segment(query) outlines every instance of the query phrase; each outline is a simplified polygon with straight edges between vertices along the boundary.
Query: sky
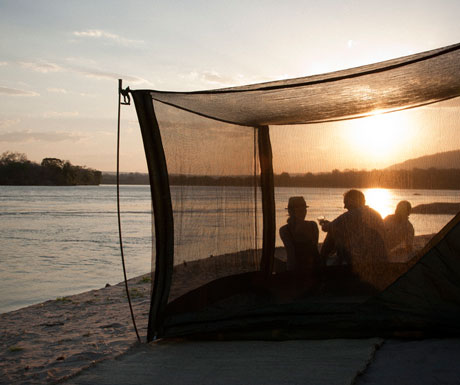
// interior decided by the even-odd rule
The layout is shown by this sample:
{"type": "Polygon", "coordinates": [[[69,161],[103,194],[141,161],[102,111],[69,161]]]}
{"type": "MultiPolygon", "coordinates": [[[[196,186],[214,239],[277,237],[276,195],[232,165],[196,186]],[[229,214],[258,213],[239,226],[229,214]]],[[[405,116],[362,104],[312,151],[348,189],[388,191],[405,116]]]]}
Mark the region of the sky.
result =
{"type": "MultiPolygon", "coordinates": [[[[28,0],[0,0],[0,154],[6,151],[25,153],[30,160],[39,162],[46,157],[65,159],[75,164],[110,172],[116,169],[116,141],[119,77],[129,88],[183,91],[209,89],[324,73],[416,53],[460,42],[460,0],[451,0],[323,1],[238,1],[198,1],[28,0]]],[[[435,118],[411,120],[411,125],[426,126],[423,135],[402,135],[398,125],[407,118],[403,114],[388,124],[393,127],[388,134],[369,138],[347,156],[330,156],[338,151],[324,133],[329,127],[314,128],[309,135],[310,143],[322,151],[313,155],[303,147],[298,154],[305,152],[305,167],[298,167],[299,162],[281,161],[274,170],[279,172],[324,171],[331,169],[384,167],[425,153],[460,149],[458,139],[453,140],[455,125],[442,134],[433,134],[432,125],[446,119],[454,108],[452,104],[436,110],[435,118]],[[397,135],[400,139],[398,152],[392,143],[397,135]],[[362,159],[371,155],[373,159],[363,166],[362,159]],[[436,144],[429,152],[424,143],[436,144]]],[[[146,172],[145,158],[134,106],[122,106],[121,171],[146,172]]],[[[349,127],[355,139],[366,137],[360,122],[349,127]]],[[[274,154],[283,154],[283,148],[274,143],[274,154]]],[[[347,137],[337,137],[337,142],[346,147],[347,137]]],[[[385,124],[378,117],[374,124],[385,124]]],[[[279,129],[273,136],[283,137],[279,129]]]]}

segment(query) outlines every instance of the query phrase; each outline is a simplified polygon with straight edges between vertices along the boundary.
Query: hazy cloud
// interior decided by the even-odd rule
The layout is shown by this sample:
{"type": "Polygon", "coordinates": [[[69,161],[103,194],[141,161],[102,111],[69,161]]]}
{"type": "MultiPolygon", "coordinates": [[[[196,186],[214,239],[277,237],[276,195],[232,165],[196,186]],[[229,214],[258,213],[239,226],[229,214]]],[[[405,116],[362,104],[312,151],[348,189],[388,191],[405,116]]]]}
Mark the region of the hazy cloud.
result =
{"type": "Polygon", "coordinates": [[[33,91],[23,90],[5,87],[1,87],[0,85],[0,94],[4,94],[12,96],[39,96],[39,94],[33,91]]]}
{"type": "Polygon", "coordinates": [[[44,73],[59,72],[64,70],[62,67],[54,63],[44,62],[20,62],[19,64],[24,68],[33,70],[34,71],[44,73]]]}
{"type": "Polygon", "coordinates": [[[19,123],[20,121],[20,119],[3,119],[5,120],[0,120],[0,128],[7,128],[15,125],[19,123]]]}
{"type": "Polygon", "coordinates": [[[180,75],[181,77],[190,81],[197,81],[201,83],[206,83],[213,87],[223,87],[243,85],[258,83],[269,81],[275,79],[280,79],[280,77],[276,77],[272,78],[264,77],[256,76],[258,77],[249,77],[241,75],[227,76],[229,75],[222,75],[216,71],[210,70],[208,71],[193,71],[187,74],[180,75]]]}
{"type": "Polygon", "coordinates": [[[131,45],[135,44],[136,45],[142,44],[145,42],[142,40],[138,40],[128,39],[118,35],[105,31],[97,29],[90,29],[85,31],[74,31],[73,34],[75,36],[84,38],[101,39],[108,41],[114,42],[118,44],[127,45],[131,45]]]}
{"type": "Polygon", "coordinates": [[[79,116],[79,112],[77,111],[64,112],[50,111],[51,112],[47,112],[43,113],[43,117],[46,118],[62,118],[67,117],[65,118],[71,117],[75,117],[79,116]]]}
{"type": "Polygon", "coordinates": [[[29,130],[25,131],[15,131],[0,133],[0,142],[28,142],[32,141],[51,142],[73,141],[74,142],[84,138],[83,134],[71,132],[73,133],[61,131],[51,132],[47,132],[41,131],[33,132],[29,130]]]}
{"type": "Polygon", "coordinates": [[[117,73],[101,71],[97,70],[88,69],[84,69],[75,69],[75,71],[80,73],[88,77],[97,79],[102,80],[113,80],[122,79],[129,82],[136,84],[141,83],[149,83],[148,81],[139,77],[124,75],[117,73]]]}
{"type": "Polygon", "coordinates": [[[81,92],[75,92],[69,91],[65,89],[61,88],[47,88],[47,91],[51,93],[64,94],[76,95],[81,96],[87,98],[95,98],[97,94],[93,94],[81,92]]]}
{"type": "Polygon", "coordinates": [[[229,76],[224,76],[215,71],[205,71],[197,72],[199,71],[194,71],[181,77],[187,78],[191,80],[197,80],[201,82],[205,82],[211,84],[226,86],[236,84],[238,84],[235,78],[227,77],[229,76]]]}
{"type": "Polygon", "coordinates": [[[97,61],[91,58],[85,57],[75,56],[71,56],[73,57],[66,57],[64,60],[70,65],[84,67],[93,67],[98,65],[97,61]]]}
{"type": "Polygon", "coordinates": [[[8,65],[8,62],[4,61],[0,61],[0,66],[4,66],[8,65]]]}
{"type": "Polygon", "coordinates": [[[131,76],[113,72],[107,71],[101,71],[98,67],[98,63],[94,60],[82,57],[69,57],[65,59],[69,64],[68,65],[69,70],[73,71],[88,77],[101,80],[115,80],[122,79],[135,84],[143,83],[144,84],[151,85],[151,83],[145,79],[139,77],[131,76]]]}
{"type": "MultiPolygon", "coordinates": [[[[150,84],[148,81],[142,78],[134,76],[125,75],[118,73],[106,71],[102,71],[97,69],[80,66],[62,66],[54,63],[44,62],[20,62],[19,64],[24,68],[43,73],[47,73],[65,71],[80,74],[92,78],[100,80],[113,80],[122,79],[133,84],[150,84]]],[[[58,93],[67,93],[67,91],[61,88],[48,88],[46,91],[58,93]]],[[[0,90],[0,92],[7,93],[7,91],[0,90]]],[[[22,95],[26,95],[25,90],[22,95]]],[[[29,92],[27,96],[32,96],[29,92]]]]}
{"type": "Polygon", "coordinates": [[[97,95],[96,94],[82,93],[78,93],[78,95],[86,98],[95,98],[97,95]]]}
{"type": "Polygon", "coordinates": [[[68,93],[67,90],[66,90],[62,88],[47,88],[47,91],[53,93],[67,94],[68,93]]]}

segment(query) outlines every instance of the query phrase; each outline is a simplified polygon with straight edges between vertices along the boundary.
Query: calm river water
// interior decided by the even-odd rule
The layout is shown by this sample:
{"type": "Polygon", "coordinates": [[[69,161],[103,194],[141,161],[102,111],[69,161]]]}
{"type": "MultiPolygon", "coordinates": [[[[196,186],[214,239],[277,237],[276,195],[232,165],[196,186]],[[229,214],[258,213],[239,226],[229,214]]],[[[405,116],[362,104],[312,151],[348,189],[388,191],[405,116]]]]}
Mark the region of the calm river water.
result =
{"type": "MultiPolygon", "coordinates": [[[[118,237],[116,206],[116,187],[111,185],[96,186],[57,187],[29,186],[0,186],[0,313],[43,301],[102,287],[107,283],[115,284],[123,280],[118,237]]],[[[150,271],[151,261],[151,214],[150,191],[148,186],[121,186],[122,227],[128,276],[132,277],[150,271]]],[[[306,218],[314,220],[321,215],[331,220],[343,212],[342,196],[345,189],[293,188],[277,188],[276,192],[277,208],[277,226],[281,226],[286,220],[286,206],[289,196],[304,195],[310,207],[306,218]]],[[[460,191],[430,190],[400,190],[364,189],[368,204],[380,211],[383,217],[392,212],[399,200],[408,199],[413,206],[423,203],[460,201],[460,191]]],[[[195,209],[194,217],[206,223],[214,214],[204,200],[222,200],[222,188],[206,187],[195,187],[188,189],[186,196],[179,187],[172,187],[173,202],[180,198],[188,200],[195,209]]],[[[215,252],[215,240],[211,237],[204,236],[200,226],[190,227],[178,246],[179,252],[199,243],[203,258],[215,252]]],[[[449,215],[412,215],[411,220],[418,235],[438,232],[453,216],[449,215]]],[[[232,201],[237,202],[240,197],[249,197],[252,193],[241,188],[225,188],[226,202],[232,201]]],[[[229,248],[235,247],[235,233],[237,226],[227,225],[220,238],[225,239],[229,248]]],[[[226,210],[224,219],[232,224],[232,210],[226,210]]],[[[322,233],[320,241],[325,237],[322,233]]],[[[277,245],[281,244],[278,238],[277,245]]]]}

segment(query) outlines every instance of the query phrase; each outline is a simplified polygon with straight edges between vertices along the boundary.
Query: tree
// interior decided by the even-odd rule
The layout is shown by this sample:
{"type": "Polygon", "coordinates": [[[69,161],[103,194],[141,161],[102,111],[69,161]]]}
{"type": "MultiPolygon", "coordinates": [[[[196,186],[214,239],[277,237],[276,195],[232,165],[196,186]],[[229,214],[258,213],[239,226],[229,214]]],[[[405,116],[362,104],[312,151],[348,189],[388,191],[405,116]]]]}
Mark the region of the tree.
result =
{"type": "Polygon", "coordinates": [[[22,153],[16,152],[6,151],[1,155],[0,160],[0,164],[4,165],[14,163],[25,163],[29,162],[26,155],[22,153]]]}
{"type": "Polygon", "coordinates": [[[63,165],[62,169],[65,183],[67,185],[76,185],[77,183],[77,174],[75,170],[75,166],[72,166],[70,162],[66,161],[63,165]]]}
{"type": "Polygon", "coordinates": [[[0,185],[74,185],[81,184],[98,185],[101,181],[101,172],[99,171],[78,166],[74,166],[68,161],[64,161],[57,158],[44,158],[40,164],[28,160],[25,154],[7,151],[0,156],[0,185]]]}
{"type": "Polygon", "coordinates": [[[34,166],[39,166],[31,162],[27,159],[26,155],[21,153],[15,152],[6,151],[1,155],[0,160],[0,184],[5,185],[15,185],[22,184],[21,181],[30,179],[33,172],[34,166]]]}
{"type": "Polygon", "coordinates": [[[44,167],[52,167],[62,169],[64,165],[64,161],[61,160],[57,158],[44,158],[41,163],[41,166],[44,167]]]}
{"type": "Polygon", "coordinates": [[[282,186],[289,186],[290,182],[290,176],[287,172],[283,172],[276,178],[277,180],[277,185],[282,186]]]}
{"type": "Polygon", "coordinates": [[[44,158],[41,163],[43,183],[47,185],[65,185],[66,183],[65,178],[63,172],[63,161],[57,158],[44,158]]]}

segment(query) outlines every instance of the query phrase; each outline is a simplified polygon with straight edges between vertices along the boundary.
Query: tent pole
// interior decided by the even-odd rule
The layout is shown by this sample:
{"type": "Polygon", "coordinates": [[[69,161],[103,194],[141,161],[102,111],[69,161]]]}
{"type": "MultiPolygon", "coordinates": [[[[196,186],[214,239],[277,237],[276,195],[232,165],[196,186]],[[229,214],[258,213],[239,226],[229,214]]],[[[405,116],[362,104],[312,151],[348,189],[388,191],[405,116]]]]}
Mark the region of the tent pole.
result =
{"type": "Polygon", "coordinates": [[[254,168],[253,172],[254,198],[254,251],[253,256],[255,265],[257,264],[258,256],[258,245],[259,247],[258,238],[258,187],[259,189],[258,183],[257,168],[258,162],[257,164],[258,142],[257,144],[258,138],[258,129],[254,126],[254,132],[253,155],[253,164],[254,168]]]}
{"type": "Polygon", "coordinates": [[[265,273],[267,277],[272,274],[274,262],[275,240],[276,223],[275,212],[274,182],[272,158],[272,151],[269,132],[269,126],[260,126],[258,129],[258,136],[259,158],[261,173],[262,206],[263,216],[263,236],[262,255],[260,269],[265,273]]]}
{"type": "Polygon", "coordinates": [[[127,98],[124,94],[124,102],[120,101],[123,93],[122,84],[122,79],[118,79],[118,109],[117,132],[117,146],[116,167],[116,171],[117,213],[119,235],[119,239],[121,256],[124,279],[125,288],[132,320],[136,335],[139,342],[141,342],[136,323],[129,291],[126,269],[124,254],[122,232],[121,221],[120,198],[120,144],[121,122],[121,105],[129,105],[129,94],[127,98]]]}
{"type": "Polygon", "coordinates": [[[174,259],[174,232],[173,215],[168,171],[158,123],[156,117],[150,93],[145,91],[136,91],[132,93],[140,123],[148,168],[154,216],[156,253],[155,264],[155,270],[150,307],[147,340],[149,342],[161,336],[163,329],[164,315],[168,300],[172,278],[174,259]],[[154,146],[147,146],[150,142],[154,146]]]}

